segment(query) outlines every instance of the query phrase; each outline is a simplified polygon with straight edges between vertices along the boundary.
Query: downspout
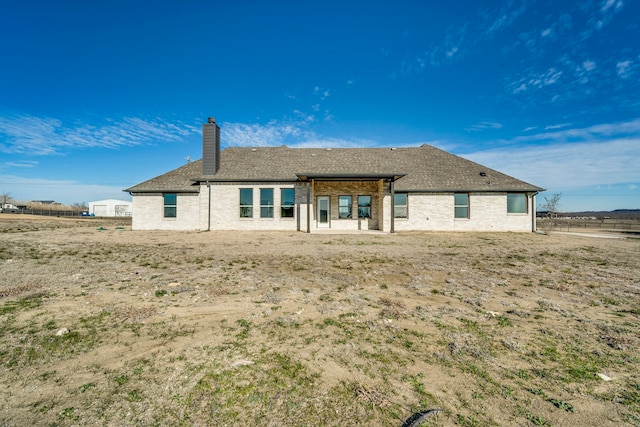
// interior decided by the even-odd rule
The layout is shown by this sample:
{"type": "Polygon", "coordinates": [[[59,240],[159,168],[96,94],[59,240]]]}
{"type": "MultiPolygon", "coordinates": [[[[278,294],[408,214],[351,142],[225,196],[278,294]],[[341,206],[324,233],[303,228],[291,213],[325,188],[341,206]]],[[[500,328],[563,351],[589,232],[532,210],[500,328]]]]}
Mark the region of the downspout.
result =
{"type": "Polygon", "coordinates": [[[211,182],[207,181],[208,195],[208,220],[207,231],[210,231],[211,219],[211,190],[210,183],[211,182]]]}
{"type": "Polygon", "coordinates": [[[307,212],[306,216],[307,224],[307,228],[306,232],[310,234],[310,204],[311,194],[310,183],[308,180],[306,184],[307,194],[307,212]]]}
{"type": "Polygon", "coordinates": [[[536,209],[536,202],[535,204],[537,192],[536,192],[532,194],[531,199],[531,206],[532,204],[531,213],[532,217],[531,220],[532,232],[536,232],[537,231],[536,218],[537,214],[536,209]]]}
{"type": "Polygon", "coordinates": [[[391,207],[390,220],[390,232],[391,234],[395,233],[394,225],[395,221],[394,222],[395,214],[395,200],[394,202],[395,196],[394,180],[395,179],[391,178],[390,183],[391,203],[390,202],[391,207]]]}

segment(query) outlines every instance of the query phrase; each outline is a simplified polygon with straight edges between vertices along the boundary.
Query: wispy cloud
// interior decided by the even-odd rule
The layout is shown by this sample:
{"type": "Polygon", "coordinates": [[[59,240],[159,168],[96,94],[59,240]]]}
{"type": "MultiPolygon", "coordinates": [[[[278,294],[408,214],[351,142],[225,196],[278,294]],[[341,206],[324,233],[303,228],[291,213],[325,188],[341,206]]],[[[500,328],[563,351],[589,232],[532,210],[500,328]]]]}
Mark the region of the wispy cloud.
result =
{"type": "Polygon", "coordinates": [[[330,91],[326,89],[324,89],[318,86],[315,86],[313,90],[313,94],[317,96],[322,100],[324,100],[330,96],[330,91]]]}
{"type": "Polygon", "coordinates": [[[544,130],[551,130],[564,128],[573,125],[570,123],[562,123],[564,124],[549,125],[544,128],[544,130]]]}
{"type": "Polygon", "coordinates": [[[582,8],[589,16],[587,23],[587,28],[582,32],[580,36],[582,39],[586,39],[590,37],[595,33],[601,30],[611,22],[614,16],[622,10],[624,6],[624,2],[621,0],[605,0],[598,2],[585,2],[582,6],[582,8]]]}
{"type": "MultiPolygon", "coordinates": [[[[515,143],[536,141],[543,142],[558,142],[556,143],[577,141],[598,142],[604,138],[608,138],[616,136],[630,136],[634,138],[640,138],[640,118],[634,120],[617,123],[599,124],[583,128],[575,128],[554,132],[549,132],[523,136],[518,137],[513,140],[515,143]]],[[[640,149],[640,144],[637,148],[640,149]]]]}
{"type": "Polygon", "coordinates": [[[490,36],[510,26],[526,11],[526,7],[524,3],[518,5],[514,5],[514,2],[509,2],[496,12],[485,11],[482,15],[484,15],[485,20],[487,23],[485,27],[484,33],[486,36],[490,36]]]}
{"type": "Polygon", "coordinates": [[[484,121],[483,122],[477,123],[465,129],[468,131],[474,131],[474,132],[486,130],[491,129],[500,129],[504,126],[501,123],[484,121]]]}
{"type": "Polygon", "coordinates": [[[39,162],[35,161],[9,161],[7,162],[3,162],[0,166],[0,170],[4,168],[32,168],[38,166],[39,162]]]}
{"type": "Polygon", "coordinates": [[[70,204],[78,202],[87,202],[99,199],[122,199],[129,200],[130,196],[122,191],[123,186],[92,184],[70,180],[54,180],[37,178],[33,178],[11,175],[0,175],[0,189],[11,189],[11,195],[21,201],[41,200],[45,199],[50,200],[55,200],[64,204],[70,204]]]}
{"type": "Polygon", "coordinates": [[[109,119],[96,123],[87,123],[79,122],[67,123],[55,118],[26,115],[0,117],[0,152],[9,153],[39,155],[46,155],[55,154],[69,150],[87,148],[109,148],[114,149],[119,147],[134,146],[164,142],[180,141],[191,134],[200,132],[199,128],[182,123],[172,123],[157,119],[150,120],[132,117],[117,120],[109,119]]]}
{"type": "Polygon", "coordinates": [[[628,60],[624,61],[621,61],[616,64],[616,72],[618,76],[624,79],[628,78],[631,76],[632,72],[632,62],[628,60]]]}
{"type": "Polygon", "coordinates": [[[289,144],[294,141],[308,137],[310,134],[304,121],[294,122],[271,121],[266,124],[225,123],[223,123],[224,130],[224,138],[223,145],[228,146],[238,146],[242,147],[251,146],[276,146],[289,144]]]}
{"type": "MultiPolygon", "coordinates": [[[[393,146],[398,145],[364,138],[352,138],[346,139],[320,135],[310,129],[308,121],[280,121],[274,120],[265,124],[227,123],[222,123],[224,130],[223,145],[244,147],[259,146],[277,146],[286,145],[293,148],[363,148],[393,146]]],[[[417,143],[412,145],[421,145],[417,143]]]]}
{"type": "Polygon", "coordinates": [[[562,76],[563,72],[553,67],[552,67],[543,72],[534,72],[512,83],[511,84],[513,94],[517,94],[535,89],[539,89],[548,86],[553,85],[559,81],[562,76]]]}
{"type": "Polygon", "coordinates": [[[498,170],[544,187],[578,187],[640,182],[640,169],[636,166],[640,160],[640,119],[621,123],[600,124],[584,128],[575,128],[552,132],[545,132],[517,137],[509,141],[499,148],[467,153],[463,156],[498,170]]]}

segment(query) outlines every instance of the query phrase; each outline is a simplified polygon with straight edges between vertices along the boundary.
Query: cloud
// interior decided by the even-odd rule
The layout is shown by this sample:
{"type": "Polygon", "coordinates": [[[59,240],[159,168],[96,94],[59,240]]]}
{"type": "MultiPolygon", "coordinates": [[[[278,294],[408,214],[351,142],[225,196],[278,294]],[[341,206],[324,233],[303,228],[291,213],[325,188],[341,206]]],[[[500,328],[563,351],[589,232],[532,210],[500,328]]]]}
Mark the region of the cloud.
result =
{"type": "Polygon", "coordinates": [[[483,33],[486,35],[491,35],[512,25],[517,19],[520,16],[526,11],[526,7],[524,3],[516,7],[513,6],[513,2],[509,2],[509,3],[496,12],[484,12],[485,19],[490,21],[483,33]],[[492,17],[497,15],[497,17],[493,18],[492,17]]]}
{"type": "Polygon", "coordinates": [[[6,188],[10,188],[12,197],[20,201],[43,200],[53,200],[68,205],[79,202],[87,202],[96,200],[111,199],[130,200],[130,196],[122,190],[122,186],[115,186],[95,184],[91,184],[70,180],[55,180],[27,177],[12,175],[0,175],[0,189],[6,188]]]}
{"type": "Polygon", "coordinates": [[[612,21],[614,16],[621,11],[624,6],[624,2],[621,0],[605,0],[600,2],[600,6],[592,3],[587,3],[583,6],[586,8],[593,6],[590,12],[591,16],[588,20],[588,28],[580,36],[585,39],[592,36],[596,31],[600,31],[612,21]]]}
{"type": "Polygon", "coordinates": [[[329,97],[330,95],[330,91],[322,88],[318,86],[315,86],[313,90],[313,94],[320,97],[321,100],[323,100],[329,97]]]}
{"type": "Polygon", "coordinates": [[[239,146],[243,147],[250,146],[274,146],[285,145],[290,141],[302,137],[306,131],[302,123],[285,123],[272,121],[264,125],[258,124],[232,123],[225,123],[222,125],[224,129],[224,137],[222,143],[225,146],[239,146]]]}
{"type": "MultiPolygon", "coordinates": [[[[575,67],[575,73],[576,81],[581,84],[586,84],[590,81],[590,77],[592,76],[594,71],[596,68],[596,62],[589,60],[583,62],[575,67]]],[[[566,61],[567,68],[569,68],[574,64],[570,61],[566,61]]]]}
{"type": "Polygon", "coordinates": [[[607,185],[640,182],[640,170],[637,166],[640,155],[640,119],[627,122],[594,125],[586,128],[576,128],[553,132],[547,132],[517,137],[494,149],[465,153],[464,157],[525,180],[544,187],[581,187],[600,184],[607,185]]]}
{"type": "Polygon", "coordinates": [[[585,71],[589,72],[595,69],[596,64],[592,61],[588,60],[582,63],[582,67],[585,71]]]}
{"type": "Polygon", "coordinates": [[[544,130],[548,130],[559,129],[567,127],[573,125],[570,123],[562,123],[564,124],[550,125],[545,127],[544,130]]]}
{"type": "MultiPolygon", "coordinates": [[[[397,146],[397,144],[385,143],[369,139],[355,138],[344,139],[319,135],[309,128],[309,123],[305,121],[281,121],[273,120],[265,124],[225,123],[221,125],[224,129],[223,140],[223,146],[239,146],[243,147],[262,146],[277,146],[286,145],[293,148],[369,148],[374,147],[397,146]]],[[[330,120],[331,116],[326,116],[324,120],[330,120]]],[[[409,145],[419,145],[423,143],[417,143],[409,145]]]]}
{"type": "Polygon", "coordinates": [[[74,149],[93,148],[108,148],[115,149],[119,147],[136,146],[161,142],[180,141],[191,134],[200,132],[199,128],[181,123],[170,123],[160,119],[148,120],[133,117],[129,117],[118,120],[108,119],[100,123],[93,123],[75,122],[69,125],[58,119],[46,117],[37,117],[29,115],[0,116],[0,152],[8,153],[38,155],[51,155],[74,149]]]}
{"type": "Polygon", "coordinates": [[[562,131],[542,133],[533,135],[521,136],[514,139],[515,143],[536,141],[545,142],[553,142],[592,141],[599,141],[603,138],[618,136],[631,136],[635,138],[640,138],[640,119],[637,119],[625,122],[602,124],[593,125],[585,128],[581,128],[567,129],[562,131]]]}
{"type": "Polygon", "coordinates": [[[0,169],[7,168],[30,168],[38,166],[39,162],[35,161],[8,161],[10,162],[5,162],[1,164],[0,165],[0,169]]]}
{"type": "Polygon", "coordinates": [[[465,129],[468,131],[481,131],[489,129],[500,129],[504,126],[501,123],[484,121],[479,123],[475,124],[468,128],[465,129]]]}
{"type": "Polygon", "coordinates": [[[632,69],[632,62],[628,60],[626,61],[622,61],[617,63],[616,66],[616,72],[618,76],[624,79],[630,77],[632,69]]]}
{"type": "Polygon", "coordinates": [[[548,86],[553,85],[559,81],[563,74],[563,71],[559,70],[554,67],[552,67],[543,72],[531,73],[528,76],[521,78],[517,81],[511,83],[511,94],[518,94],[529,90],[542,88],[548,86]]]}

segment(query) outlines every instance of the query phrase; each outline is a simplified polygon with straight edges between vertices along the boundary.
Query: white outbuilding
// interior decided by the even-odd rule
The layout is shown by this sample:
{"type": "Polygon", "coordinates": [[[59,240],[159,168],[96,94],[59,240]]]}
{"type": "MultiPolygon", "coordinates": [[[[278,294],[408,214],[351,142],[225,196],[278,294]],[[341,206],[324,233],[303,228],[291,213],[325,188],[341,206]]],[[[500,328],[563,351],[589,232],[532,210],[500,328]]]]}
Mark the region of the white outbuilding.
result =
{"type": "Polygon", "coordinates": [[[131,216],[133,205],[131,201],[111,199],[89,202],[89,214],[93,216],[108,217],[122,217],[131,216]]]}

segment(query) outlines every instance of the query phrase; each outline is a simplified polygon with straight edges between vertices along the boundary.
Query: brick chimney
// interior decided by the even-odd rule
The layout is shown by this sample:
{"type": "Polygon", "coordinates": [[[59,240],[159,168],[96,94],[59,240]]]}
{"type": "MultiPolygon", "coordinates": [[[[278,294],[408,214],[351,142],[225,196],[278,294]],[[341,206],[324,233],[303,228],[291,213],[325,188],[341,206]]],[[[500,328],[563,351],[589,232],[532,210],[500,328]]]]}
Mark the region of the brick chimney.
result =
{"type": "Polygon", "coordinates": [[[208,118],[208,123],[203,124],[203,128],[202,132],[203,138],[203,175],[214,175],[218,171],[220,163],[220,128],[216,123],[216,118],[208,118]]]}

